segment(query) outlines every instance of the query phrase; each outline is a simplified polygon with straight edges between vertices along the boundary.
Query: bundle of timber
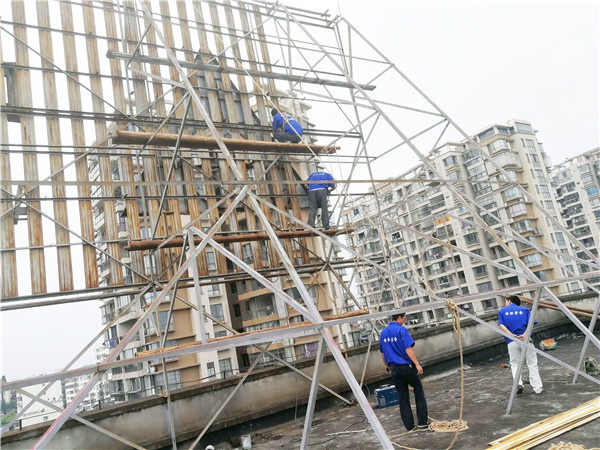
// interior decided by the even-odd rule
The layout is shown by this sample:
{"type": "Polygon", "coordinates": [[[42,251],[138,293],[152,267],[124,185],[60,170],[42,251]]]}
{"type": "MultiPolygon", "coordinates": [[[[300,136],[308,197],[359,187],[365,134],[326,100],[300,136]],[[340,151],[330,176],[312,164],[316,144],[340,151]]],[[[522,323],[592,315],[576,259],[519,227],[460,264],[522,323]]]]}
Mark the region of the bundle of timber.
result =
{"type": "Polygon", "coordinates": [[[489,448],[496,450],[511,449],[518,449],[523,450],[531,448],[584,424],[600,417],[600,396],[577,407],[533,424],[507,436],[494,441],[488,444],[489,448]]]}

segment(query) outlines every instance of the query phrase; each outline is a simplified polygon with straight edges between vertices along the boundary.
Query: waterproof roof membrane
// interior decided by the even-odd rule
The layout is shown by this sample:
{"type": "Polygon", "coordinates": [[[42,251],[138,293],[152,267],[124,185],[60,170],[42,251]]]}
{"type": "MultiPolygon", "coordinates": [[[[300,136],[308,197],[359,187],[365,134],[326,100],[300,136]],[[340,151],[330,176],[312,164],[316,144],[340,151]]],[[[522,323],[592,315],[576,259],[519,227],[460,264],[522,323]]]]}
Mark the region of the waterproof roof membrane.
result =
{"type": "MultiPolygon", "coordinates": [[[[2,116],[0,217],[2,229],[2,310],[43,306],[132,294],[138,302],[150,289],[161,288],[158,294],[100,367],[71,370],[79,355],[62,372],[5,384],[4,390],[90,373],[92,378],[37,442],[36,448],[52,447],[52,439],[106,370],[132,363],[133,359],[116,359],[162,301],[175,301],[179,285],[195,288],[224,279],[224,273],[213,276],[200,273],[196,258],[208,247],[303,315],[308,324],[283,330],[264,330],[209,342],[201,329],[202,340],[191,348],[160,349],[162,357],[269,342],[310,333],[320,336],[301,448],[308,445],[323,353],[331,352],[383,449],[393,446],[342,355],[329,328],[356,318],[323,319],[300,276],[306,268],[298,267],[284,245],[284,239],[306,237],[307,224],[261,193],[259,187],[269,181],[249,179],[237,152],[246,152],[256,160],[292,159],[307,167],[322,165],[330,168],[338,186],[333,208],[342,212],[358,194],[381,195],[381,186],[416,183],[413,177],[388,179],[377,175],[411,161],[422,164],[427,173],[418,182],[446,188],[457,208],[469,211],[470,221],[514,257],[514,270],[454,245],[448,249],[522,276],[528,285],[456,298],[443,298],[421,284],[416,277],[407,280],[396,275],[388,259],[395,253],[390,241],[384,242],[383,259],[366,257],[330,231],[309,230],[329,245],[343,251],[348,262],[360,271],[371,267],[396,290],[412,288],[431,301],[401,308],[409,314],[447,305],[456,318],[471,318],[487,328],[490,324],[457,305],[493,295],[534,292],[533,317],[541,297],[555,304],[585,336],[578,366],[565,365],[577,376],[590,377],[579,369],[588,343],[600,347],[599,339],[591,333],[598,315],[598,300],[588,328],[558,299],[552,288],[566,280],[542,280],[506,245],[506,239],[527,240],[505,222],[492,227],[484,218],[486,209],[464,193],[472,179],[449,180],[435,168],[428,155],[443,143],[465,141],[506,179],[497,188],[516,187],[538,212],[586,254],[590,273],[583,277],[569,271],[563,259],[552,250],[532,244],[541,253],[568,271],[568,280],[581,280],[585,288],[599,294],[585,279],[599,271],[599,261],[491,157],[488,148],[475,141],[404,74],[399,61],[389,61],[355,26],[332,14],[287,7],[284,3],[226,0],[219,2],[84,1],[28,3],[14,0],[0,21],[2,85],[0,89],[2,116]],[[261,236],[246,239],[268,241],[279,262],[277,270],[293,282],[302,300],[294,299],[225,245],[220,228],[241,205],[254,213],[261,236]],[[190,195],[189,184],[172,176],[177,165],[209,153],[228,172],[219,182],[228,194],[202,211],[188,225],[171,221],[176,196],[190,195]],[[142,256],[159,248],[171,264],[168,279],[149,278],[138,271],[132,284],[124,281],[116,212],[119,199],[151,224],[151,235],[134,234],[130,240],[131,259],[143,267],[142,256]],[[270,142],[269,109],[296,102],[311,105],[314,116],[336,118],[334,128],[324,120],[306,131],[306,144],[281,144],[270,142]],[[133,165],[149,167],[160,154],[163,167],[157,180],[135,179],[133,165]],[[288,237],[269,220],[273,210],[299,230],[288,237]],[[101,240],[94,230],[96,204],[101,203],[107,229],[101,240]],[[97,260],[104,261],[111,276],[110,286],[101,284],[97,260]],[[111,160],[125,156],[120,180],[112,178],[111,160]],[[19,258],[28,259],[29,278],[16,273],[19,258]],[[28,238],[25,244],[19,236],[19,220],[26,220],[28,238]],[[73,278],[77,267],[86,267],[84,278],[73,278]],[[199,223],[209,217],[212,225],[206,230],[199,223]],[[140,199],[137,191],[140,187],[147,189],[140,199]],[[90,167],[100,174],[94,179],[90,167]]],[[[348,233],[365,224],[385,235],[387,230],[405,228],[431,243],[448,243],[386,217],[378,211],[357,223],[348,223],[348,233]]],[[[342,271],[346,268],[331,250],[321,265],[311,270],[342,271]]],[[[374,321],[403,307],[396,295],[393,310],[382,312],[374,305],[359,318],[374,321]]],[[[107,430],[98,430],[134,447],[138,445],[107,430]]],[[[176,425],[170,415],[172,442],[176,444],[176,425]]],[[[278,185],[297,184],[299,179],[283,179],[278,185]]],[[[510,413],[516,389],[514,385],[508,407],[510,413]]],[[[98,330],[99,338],[113,322],[98,330]]],[[[139,355],[137,361],[154,357],[139,355]]]]}

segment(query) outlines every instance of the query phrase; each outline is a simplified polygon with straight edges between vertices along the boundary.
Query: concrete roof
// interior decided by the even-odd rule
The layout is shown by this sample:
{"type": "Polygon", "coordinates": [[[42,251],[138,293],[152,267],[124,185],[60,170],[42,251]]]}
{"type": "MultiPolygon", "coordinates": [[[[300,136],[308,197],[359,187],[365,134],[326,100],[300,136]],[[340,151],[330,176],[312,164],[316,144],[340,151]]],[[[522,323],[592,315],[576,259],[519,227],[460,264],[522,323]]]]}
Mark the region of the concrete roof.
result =
{"type": "MultiPolygon", "coordinates": [[[[465,365],[464,378],[464,400],[463,419],[467,422],[469,429],[459,433],[453,449],[485,449],[489,443],[529,425],[578,406],[600,396],[600,386],[580,376],[577,384],[572,384],[573,375],[569,370],[544,358],[538,358],[545,391],[540,395],[535,394],[526,382],[524,393],[515,397],[512,414],[506,415],[512,380],[510,369],[501,367],[500,363],[509,361],[505,347],[504,352],[482,362],[465,365]]],[[[310,448],[339,449],[379,449],[379,444],[359,406],[342,406],[339,401],[334,406],[315,413],[310,439],[310,448]]],[[[423,381],[427,399],[430,418],[437,421],[450,421],[458,418],[461,393],[458,365],[445,370],[425,367],[423,381]]],[[[397,406],[377,408],[373,391],[377,386],[364,387],[372,406],[392,442],[403,448],[428,450],[449,448],[455,433],[444,433],[425,430],[406,432],[402,424],[397,406]]],[[[298,408],[296,418],[287,422],[267,427],[257,423],[246,424],[238,429],[239,434],[251,434],[252,449],[288,449],[299,448],[302,435],[305,408],[298,408]]],[[[560,442],[583,445],[588,449],[600,446],[600,420],[597,419],[532,448],[545,450],[560,442]]],[[[576,364],[582,348],[583,338],[579,332],[555,337],[557,349],[549,351],[554,356],[572,365],[576,364]]],[[[198,448],[203,449],[209,443],[219,450],[237,448],[230,442],[208,442],[204,440],[198,448]]],[[[586,353],[600,363],[600,352],[591,344],[586,353]]],[[[414,398],[411,392],[411,402],[414,410],[414,398]]],[[[216,433],[209,438],[218,439],[216,433]]]]}

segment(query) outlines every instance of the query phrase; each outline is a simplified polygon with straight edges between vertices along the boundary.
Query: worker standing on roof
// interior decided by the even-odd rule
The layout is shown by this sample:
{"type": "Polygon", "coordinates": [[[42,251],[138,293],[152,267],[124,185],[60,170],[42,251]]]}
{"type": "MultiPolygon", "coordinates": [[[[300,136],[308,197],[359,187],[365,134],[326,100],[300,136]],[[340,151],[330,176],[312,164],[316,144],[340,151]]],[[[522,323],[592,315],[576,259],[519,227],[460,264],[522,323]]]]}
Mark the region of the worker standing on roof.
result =
{"type": "MultiPolygon", "coordinates": [[[[530,317],[530,311],[524,307],[520,306],[521,301],[518,296],[512,295],[505,298],[506,306],[499,311],[498,318],[498,324],[501,329],[513,337],[511,338],[504,337],[507,344],[510,361],[511,371],[514,379],[517,373],[519,363],[522,351],[526,351],[526,362],[529,373],[529,382],[535,394],[541,394],[543,391],[543,386],[538,367],[537,354],[533,351],[528,351],[521,345],[514,341],[519,340],[524,341],[526,331],[530,317]]],[[[522,377],[518,382],[518,387],[517,394],[522,394],[524,389],[522,377]]]]}
{"type": "Polygon", "coordinates": [[[327,202],[329,192],[336,187],[331,174],[323,171],[316,171],[311,174],[306,181],[313,182],[305,184],[308,194],[309,208],[308,225],[313,228],[315,227],[315,221],[318,208],[321,208],[321,221],[324,229],[327,230],[330,228],[329,223],[329,214],[327,202]]]}
{"type": "Polygon", "coordinates": [[[415,343],[408,330],[404,327],[405,319],[405,313],[392,314],[390,324],[380,333],[380,349],[382,361],[386,367],[386,373],[390,374],[398,395],[400,414],[404,425],[408,431],[416,429],[425,429],[429,427],[428,409],[424,389],[419,376],[423,375],[423,369],[419,362],[413,349],[415,343]],[[418,422],[416,428],[410,403],[409,392],[409,386],[413,387],[418,422]]]}
{"type": "Polygon", "coordinates": [[[272,127],[273,131],[273,137],[276,141],[296,143],[300,142],[303,133],[303,129],[296,119],[291,115],[286,113],[285,117],[274,107],[271,112],[273,119],[273,123],[272,127]]]}

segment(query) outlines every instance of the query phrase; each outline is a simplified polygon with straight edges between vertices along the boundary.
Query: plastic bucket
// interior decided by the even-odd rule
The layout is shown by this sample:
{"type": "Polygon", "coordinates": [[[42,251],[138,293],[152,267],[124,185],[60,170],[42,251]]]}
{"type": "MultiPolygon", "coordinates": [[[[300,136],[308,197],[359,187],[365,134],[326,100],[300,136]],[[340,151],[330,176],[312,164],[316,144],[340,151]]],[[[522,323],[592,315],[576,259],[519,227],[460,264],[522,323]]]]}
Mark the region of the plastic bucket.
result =
{"type": "Polygon", "coordinates": [[[242,435],[241,437],[242,449],[245,450],[249,450],[252,448],[251,437],[250,435],[242,435]]]}

